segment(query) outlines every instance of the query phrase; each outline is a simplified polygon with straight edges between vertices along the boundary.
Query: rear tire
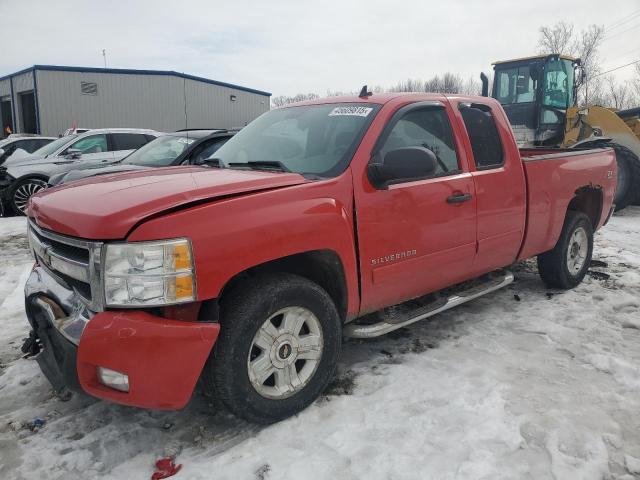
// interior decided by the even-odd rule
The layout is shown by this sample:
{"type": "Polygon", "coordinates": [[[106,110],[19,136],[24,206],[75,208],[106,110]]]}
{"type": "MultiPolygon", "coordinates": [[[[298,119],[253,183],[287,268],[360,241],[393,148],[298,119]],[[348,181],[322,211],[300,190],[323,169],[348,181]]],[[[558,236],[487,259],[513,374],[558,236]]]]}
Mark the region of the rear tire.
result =
{"type": "Polygon", "coordinates": [[[618,170],[618,180],[614,202],[616,205],[616,211],[621,210],[640,199],[640,159],[629,149],[623,146],[616,144],[604,144],[603,146],[613,148],[616,154],[616,159],[618,170]]]}
{"type": "Polygon", "coordinates": [[[568,211],[562,232],[553,250],[538,255],[537,259],[539,274],[546,285],[553,288],[570,289],[581,283],[589,268],[591,261],[593,249],[593,228],[589,217],[582,212],[568,211]]]}
{"type": "Polygon", "coordinates": [[[252,422],[266,424],[278,421],[298,413],[312,403],[322,392],[332,378],[341,347],[341,321],[331,297],[317,284],[297,275],[280,273],[260,276],[247,281],[224,296],[221,305],[221,331],[209,361],[211,367],[205,370],[205,382],[234,414],[252,422]]]}

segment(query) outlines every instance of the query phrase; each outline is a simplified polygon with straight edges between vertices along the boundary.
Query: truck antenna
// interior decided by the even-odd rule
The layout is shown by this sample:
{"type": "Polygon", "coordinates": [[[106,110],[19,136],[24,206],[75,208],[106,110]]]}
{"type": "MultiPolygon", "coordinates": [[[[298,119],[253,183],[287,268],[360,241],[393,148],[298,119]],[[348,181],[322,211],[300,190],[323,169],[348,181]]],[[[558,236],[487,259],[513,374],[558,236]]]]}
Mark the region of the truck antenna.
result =
{"type": "Polygon", "coordinates": [[[364,85],[360,91],[359,96],[361,98],[366,98],[372,95],[372,92],[368,91],[368,89],[367,85],[364,85]]]}

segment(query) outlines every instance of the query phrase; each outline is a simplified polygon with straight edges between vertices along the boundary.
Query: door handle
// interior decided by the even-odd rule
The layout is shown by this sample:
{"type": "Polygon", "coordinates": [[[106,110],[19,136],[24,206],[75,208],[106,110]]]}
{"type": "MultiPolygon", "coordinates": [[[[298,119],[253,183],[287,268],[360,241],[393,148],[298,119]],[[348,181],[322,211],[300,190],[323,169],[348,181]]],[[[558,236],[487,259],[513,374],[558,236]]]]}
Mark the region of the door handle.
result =
{"type": "Polygon", "coordinates": [[[457,204],[469,201],[472,199],[472,195],[469,193],[459,193],[448,197],[446,201],[447,201],[448,204],[457,204]]]}

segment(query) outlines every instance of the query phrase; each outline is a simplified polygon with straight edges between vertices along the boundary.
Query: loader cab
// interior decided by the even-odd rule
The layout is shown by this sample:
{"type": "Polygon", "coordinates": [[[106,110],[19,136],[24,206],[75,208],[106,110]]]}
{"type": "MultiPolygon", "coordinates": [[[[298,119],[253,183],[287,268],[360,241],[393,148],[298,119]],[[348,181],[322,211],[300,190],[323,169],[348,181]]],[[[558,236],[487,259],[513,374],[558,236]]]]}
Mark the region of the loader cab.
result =
{"type": "Polygon", "coordinates": [[[501,103],[510,121],[517,141],[520,146],[556,146],[562,143],[567,108],[575,104],[575,92],[581,75],[576,75],[580,65],[580,60],[561,55],[553,54],[494,63],[494,75],[492,96],[501,103]]]}

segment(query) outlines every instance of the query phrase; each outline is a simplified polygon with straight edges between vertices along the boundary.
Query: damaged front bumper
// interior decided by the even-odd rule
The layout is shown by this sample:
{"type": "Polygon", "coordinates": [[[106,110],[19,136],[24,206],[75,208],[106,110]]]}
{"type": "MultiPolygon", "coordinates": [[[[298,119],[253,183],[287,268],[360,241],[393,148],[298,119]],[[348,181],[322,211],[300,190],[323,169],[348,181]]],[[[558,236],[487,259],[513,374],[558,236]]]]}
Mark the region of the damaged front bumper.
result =
{"type": "Polygon", "coordinates": [[[218,323],[171,320],[139,310],[125,310],[92,312],[80,295],[62,285],[42,266],[35,265],[25,286],[25,303],[27,316],[33,330],[23,347],[25,353],[35,359],[58,395],[66,395],[68,390],[83,391],[96,397],[122,404],[153,409],[181,409],[189,400],[212,348],[218,336],[220,327],[218,323]],[[99,375],[99,369],[120,372],[128,377],[128,392],[107,386],[99,375]]]}

